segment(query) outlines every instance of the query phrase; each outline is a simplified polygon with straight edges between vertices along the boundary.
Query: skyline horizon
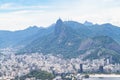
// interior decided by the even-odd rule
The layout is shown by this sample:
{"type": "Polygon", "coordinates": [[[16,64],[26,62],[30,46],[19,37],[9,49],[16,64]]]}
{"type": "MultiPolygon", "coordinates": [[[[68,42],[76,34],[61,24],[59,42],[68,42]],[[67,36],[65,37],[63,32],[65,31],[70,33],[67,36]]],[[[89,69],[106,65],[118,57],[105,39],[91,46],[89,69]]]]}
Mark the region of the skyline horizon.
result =
{"type": "Polygon", "coordinates": [[[73,20],[63,20],[63,19],[59,17],[58,19],[57,18],[55,22],[54,20],[54,22],[50,24],[47,26],[42,26],[38,25],[40,26],[36,25],[31,25],[24,27],[26,28],[12,30],[4,29],[0,29],[0,31],[9,31],[13,32],[23,30],[30,28],[36,27],[39,28],[48,28],[55,24],[56,22],[58,20],[60,19],[64,22],[71,21],[79,23],[84,25],[86,21],[87,22],[92,23],[94,25],[99,25],[110,24],[116,27],[119,27],[120,29],[120,26],[118,26],[114,24],[108,22],[104,23],[97,23],[86,20],[82,22],[77,21],[73,20]]]}

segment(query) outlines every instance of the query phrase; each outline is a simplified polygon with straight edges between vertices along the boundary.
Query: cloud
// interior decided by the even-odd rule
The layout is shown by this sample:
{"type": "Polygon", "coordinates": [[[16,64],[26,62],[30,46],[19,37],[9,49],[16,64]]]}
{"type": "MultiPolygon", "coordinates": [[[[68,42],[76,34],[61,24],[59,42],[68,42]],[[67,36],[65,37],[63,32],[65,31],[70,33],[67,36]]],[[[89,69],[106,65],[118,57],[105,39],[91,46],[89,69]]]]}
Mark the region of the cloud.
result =
{"type": "Polygon", "coordinates": [[[28,6],[24,5],[19,5],[15,3],[5,3],[0,6],[0,10],[7,10],[5,11],[10,10],[12,11],[13,10],[33,10],[46,9],[50,8],[50,6],[44,5],[32,5],[28,6]]]}
{"type": "Polygon", "coordinates": [[[0,16],[0,29],[5,29],[14,30],[23,29],[29,26],[35,25],[39,26],[43,26],[45,27],[50,25],[53,23],[60,17],[64,20],[72,20],[80,22],[83,22],[87,20],[96,23],[101,23],[99,24],[106,23],[112,23],[112,24],[120,26],[120,6],[117,4],[120,4],[120,0],[117,1],[119,2],[115,2],[118,0],[58,0],[51,0],[54,2],[48,3],[46,4],[48,5],[19,5],[15,3],[5,3],[0,6],[0,11],[1,9],[0,16]],[[2,10],[5,10],[5,12],[2,12],[2,10]],[[9,12],[6,12],[7,11],[9,12]]]}
{"type": "Polygon", "coordinates": [[[14,4],[15,3],[6,3],[1,5],[0,4],[0,9],[4,9],[13,8],[14,4]]]}

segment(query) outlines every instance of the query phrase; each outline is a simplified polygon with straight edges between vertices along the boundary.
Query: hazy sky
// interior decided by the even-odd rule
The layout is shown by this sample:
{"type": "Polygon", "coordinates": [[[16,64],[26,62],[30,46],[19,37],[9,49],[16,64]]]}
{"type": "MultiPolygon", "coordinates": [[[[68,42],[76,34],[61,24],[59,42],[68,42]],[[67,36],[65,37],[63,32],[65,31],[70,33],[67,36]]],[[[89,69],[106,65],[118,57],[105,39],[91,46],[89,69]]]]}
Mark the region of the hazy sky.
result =
{"type": "Polygon", "coordinates": [[[82,23],[87,20],[88,21],[95,23],[100,23],[98,24],[105,23],[111,23],[115,25],[120,26],[120,0],[0,0],[0,30],[15,30],[27,28],[27,27],[35,25],[39,26],[43,26],[45,27],[50,25],[56,21],[59,17],[63,19],[64,21],[67,20],[72,20],[77,21],[82,23]]]}

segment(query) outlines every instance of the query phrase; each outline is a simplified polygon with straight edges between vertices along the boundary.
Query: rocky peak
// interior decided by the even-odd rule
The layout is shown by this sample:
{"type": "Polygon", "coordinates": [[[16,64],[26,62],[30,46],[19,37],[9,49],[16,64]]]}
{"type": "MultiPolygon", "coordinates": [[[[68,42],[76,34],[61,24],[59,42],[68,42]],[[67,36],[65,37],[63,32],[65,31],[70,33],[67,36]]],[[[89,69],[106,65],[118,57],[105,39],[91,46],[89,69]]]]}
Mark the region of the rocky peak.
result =
{"type": "Polygon", "coordinates": [[[55,35],[56,35],[60,34],[63,28],[62,28],[64,25],[63,21],[59,18],[56,22],[55,27],[55,35]]]}
{"type": "Polygon", "coordinates": [[[92,22],[86,21],[84,23],[85,26],[92,26],[94,24],[92,22]]]}

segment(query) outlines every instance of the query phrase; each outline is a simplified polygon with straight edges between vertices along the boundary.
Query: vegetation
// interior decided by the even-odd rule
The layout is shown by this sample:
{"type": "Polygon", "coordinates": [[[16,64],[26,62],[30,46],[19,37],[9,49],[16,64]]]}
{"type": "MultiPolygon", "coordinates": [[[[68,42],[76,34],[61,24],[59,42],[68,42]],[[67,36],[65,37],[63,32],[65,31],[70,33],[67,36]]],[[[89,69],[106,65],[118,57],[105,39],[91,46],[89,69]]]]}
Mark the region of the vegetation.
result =
{"type": "Polygon", "coordinates": [[[54,77],[55,76],[51,73],[49,73],[45,71],[37,70],[33,70],[35,71],[32,71],[29,73],[25,75],[20,77],[21,78],[17,77],[16,76],[15,80],[20,80],[18,79],[23,80],[25,80],[27,78],[33,78],[37,79],[46,80],[47,79],[48,80],[52,80],[54,77]]]}
{"type": "Polygon", "coordinates": [[[120,28],[114,28],[113,27],[113,26],[109,24],[103,25],[101,25],[101,27],[97,25],[89,26],[85,26],[85,25],[74,22],[61,22],[63,21],[59,19],[54,26],[53,31],[50,33],[41,37],[39,37],[34,40],[28,45],[22,49],[20,51],[19,49],[19,54],[29,53],[33,53],[37,52],[45,54],[59,54],[63,55],[64,58],[71,58],[78,57],[80,55],[85,55],[83,59],[94,59],[103,58],[112,57],[113,61],[113,62],[120,63],[120,58],[119,60],[120,54],[120,44],[117,42],[119,38],[119,42],[120,40],[120,36],[116,35],[117,36],[119,37],[114,38],[115,36],[115,32],[113,33],[109,31],[112,31],[107,29],[109,29],[113,28],[113,31],[114,30],[120,31],[120,28]],[[106,31],[108,31],[110,34],[106,33],[106,31]],[[104,30],[105,28],[105,32],[104,30]],[[88,53],[90,54],[87,54],[88,53]]]}
{"type": "Polygon", "coordinates": [[[83,77],[85,78],[89,78],[89,75],[87,74],[83,77]]]}

